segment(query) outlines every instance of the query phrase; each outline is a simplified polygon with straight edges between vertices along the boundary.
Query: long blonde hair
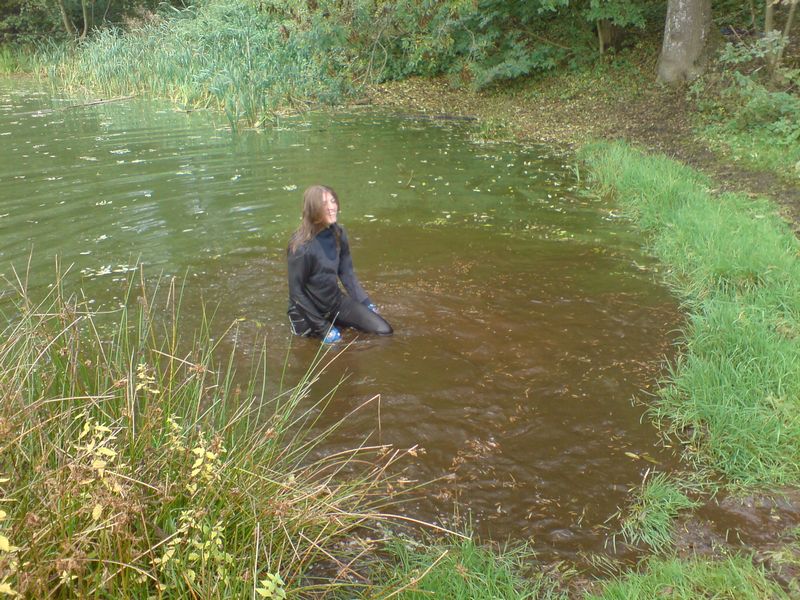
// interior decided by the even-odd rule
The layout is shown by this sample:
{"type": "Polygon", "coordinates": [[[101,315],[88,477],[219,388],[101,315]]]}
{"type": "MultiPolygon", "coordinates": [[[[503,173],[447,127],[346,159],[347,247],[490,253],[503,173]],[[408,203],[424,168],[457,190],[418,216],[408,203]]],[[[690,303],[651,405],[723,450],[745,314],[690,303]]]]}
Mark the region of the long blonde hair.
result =
{"type": "MultiPolygon", "coordinates": [[[[333,189],[324,185],[313,185],[306,189],[303,196],[302,218],[301,223],[290,239],[288,251],[294,252],[309,241],[321,231],[327,227],[326,223],[323,199],[326,192],[331,195],[339,208],[340,206],[339,198],[333,189]]],[[[338,229],[335,228],[337,247],[339,243],[339,234],[338,229]]]]}

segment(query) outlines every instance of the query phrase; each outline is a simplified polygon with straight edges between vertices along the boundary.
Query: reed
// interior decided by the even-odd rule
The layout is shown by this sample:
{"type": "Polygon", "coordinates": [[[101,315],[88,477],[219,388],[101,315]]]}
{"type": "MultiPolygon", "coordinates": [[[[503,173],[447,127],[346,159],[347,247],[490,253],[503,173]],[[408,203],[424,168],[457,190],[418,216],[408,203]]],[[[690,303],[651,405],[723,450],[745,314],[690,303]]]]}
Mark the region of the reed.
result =
{"type": "Polygon", "coordinates": [[[218,350],[209,337],[209,322],[190,340],[180,328],[180,291],[174,284],[145,286],[143,282],[129,289],[126,307],[106,314],[90,310],[79,298],[66,295],[59,281],[44,299],[35,302],[20,283],[20,298],[9,317],[0,345],[0,550],[0,591],[31,597],[219,598],[296,597],[342,585],[353,573],[345,540],[371,527],[388,502],[384,484],[389,466],[403,454],[384,448],[356,448],[317,458],[309,455],[325,436],[310,433],[320,408],[331,396],[313,401],[309,389],[331,357],[321,353],[301,382],[266,400],[264,351],[254,363],[245,384],[235,373],[232,360],[217,361],[218,350]]]}
{"type": "Polygon", "coordinates": [[[0,74],[6,75],[20,73],[27,73],[33,71],[35,67],[34,53],[27,49],[15,46],[0,46],[0,74]]]}
{"type": "Polygon", "coordinates": [[[683,353],[671,368],[651,412],[666,434],[678,436],[687,456],[699,466],[722,472],[730,485],[770,487],[800,483],[800,336],[800,243],[778,216],[776,208],[764,200],[752,200],[740,194],[714,195],[710,181],[691,169],[664,157],[646,156],[623,144],[605,144],[589,147],[583,152],[598,191],[613,195],[636,224],[642,228],[649,248],[663,263],[664,280],[678,296],[689,313],[681,342],[683,353]]]}
{"type": "Polygon", "coordinates": [[[137,94],[167,99],[185,108],[213,108],[224,113],[232,126],[258,126],[273,120],[278,110],[336,102],[348,92],[348,69],[337,37],[326,30],[323,22],[313,27],[306,21],[281,18],[253,2],[232,2],[211,0],[168,15],[128,32],[104,30],[82,44],[64,51],[61,47],[48,56],[50,75],[70,89],[86,89],[109,96],[137,94]]]}

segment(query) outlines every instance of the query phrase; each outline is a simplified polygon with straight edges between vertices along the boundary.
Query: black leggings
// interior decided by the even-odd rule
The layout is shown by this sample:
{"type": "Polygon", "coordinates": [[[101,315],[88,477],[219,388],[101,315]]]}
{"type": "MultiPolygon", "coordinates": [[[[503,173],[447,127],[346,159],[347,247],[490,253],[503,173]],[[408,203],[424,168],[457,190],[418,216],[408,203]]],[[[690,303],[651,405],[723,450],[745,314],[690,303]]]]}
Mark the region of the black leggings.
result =
{"type": "Polygon", "coordinates": [[[392,327],[385,319],[362,304],[355,301],[348,297],[343,295],[338,314],[335,319],[334,324],[341,327],[350,327],[363,332],[381,335],[391,335],[393,331],[392,327]]]}
{"type": "MultiPolygon", "coordinates": [[[[366,333],[382,335],[391,335],[393,330],[389,323],[379,315],[370,310],[364,305],[353,300],[347,296],[342,296],[339,310],[335,318],[335,326],[340,327],[350,327],[366,333]]],[[[312,333],[312,327],[302,312],[298,307],[292,306],[288,312],[293,333],[302,336],[323,337],[326,332],[316,335],[312,333]]]]}

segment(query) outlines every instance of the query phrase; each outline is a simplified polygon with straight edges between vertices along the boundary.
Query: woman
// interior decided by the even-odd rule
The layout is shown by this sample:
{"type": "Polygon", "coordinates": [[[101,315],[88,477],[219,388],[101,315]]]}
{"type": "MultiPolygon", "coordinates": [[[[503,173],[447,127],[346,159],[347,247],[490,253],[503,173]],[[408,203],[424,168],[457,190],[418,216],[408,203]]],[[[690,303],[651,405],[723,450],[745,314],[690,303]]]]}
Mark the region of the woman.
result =
{"type": "Polygon", "coordinates": [[[338,327],[351,327],[364,332],[388,335],[393,333],[392,326],[377,313],[377,308],[371,301],[355,275],[347,237],[342,226],[337,223],[339,200],[332,188],[315,184],[304,192],[302,222],[290,239],[288,250],[289,317],[294,335],[322,338],[325,343],[334,343],[342,339],[338,327]],[[338,283],[340,279],[347,293],[342,293],[338,283]]]}

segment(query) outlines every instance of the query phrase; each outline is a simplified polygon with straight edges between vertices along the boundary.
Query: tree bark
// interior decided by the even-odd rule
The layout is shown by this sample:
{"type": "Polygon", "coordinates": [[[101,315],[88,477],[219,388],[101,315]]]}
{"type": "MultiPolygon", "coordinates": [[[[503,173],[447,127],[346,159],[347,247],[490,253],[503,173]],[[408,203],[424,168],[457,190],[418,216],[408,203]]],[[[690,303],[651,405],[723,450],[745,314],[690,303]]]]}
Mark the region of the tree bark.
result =
{"type": "MultiPolygon", "coordinates": [[[[79,39],[85,39],[91,26],[90,23],[90,18],[89,11],[88,0],[81,0],[83,20],[83,29],[79,39]]],[[[92,11],[93,13],[93,6],[92,11]]]]}
{"type": "Polygon", "coordinates": [[[620,49],[625,36],[625,30],[606,19],[601,19],[596,22],[598,37],[599,49],[601,56],[609,48],[620,49]]]}
{"type": "Polygon", "coordinates": [[[765,15],[764,32],[768,33],[774,29],[774,10],[775,0],[766,0],[765,15]]]}
{"type": "Polygon", "coordinates": [[[668,0],[663,44],[658,66],[658,81],[673,85],[694,79],[703,72],[708,54],[708,47],[712,29],[711,12],[711,0],[668,0]]]}
{"type": "Polygon", "coordinates": [[[57,2],[65,29],[68,34],[73,36],[77,34],[76,28],[69,17],[65,8],[63,0],[57,0],[57,2]]]}
{"type": "Polygon", "coordinates": [[[782,41],[783,43],[778,50],[771,67],[773,81],[778,75],[778,70],[780,66],[785,48],[789,42],[789,38],[794,20],[797,7],[800,0],[790,0],[790,8],[782,35],[782,41]]]}

